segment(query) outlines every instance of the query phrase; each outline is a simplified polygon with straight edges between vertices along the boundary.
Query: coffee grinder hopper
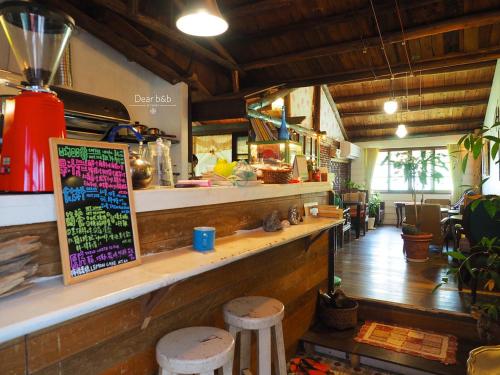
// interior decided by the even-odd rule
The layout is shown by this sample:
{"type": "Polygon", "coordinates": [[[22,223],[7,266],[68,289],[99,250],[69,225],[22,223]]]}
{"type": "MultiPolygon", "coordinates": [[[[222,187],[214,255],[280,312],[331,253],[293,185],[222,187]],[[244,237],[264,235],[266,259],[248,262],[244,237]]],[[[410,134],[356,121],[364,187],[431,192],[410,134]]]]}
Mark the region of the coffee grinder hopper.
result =
{"type": "Polygon", "coordinates": [[[28,90],[46,90],[51,83],[58,68],[59,62],[66,47],[75,24],[72,18],[67,15],[49,9],[41,5],[25,1],[8,1],[0,4],[0,23],[6,35],[16,60],[25,78],[24,84],[28,90]]]}

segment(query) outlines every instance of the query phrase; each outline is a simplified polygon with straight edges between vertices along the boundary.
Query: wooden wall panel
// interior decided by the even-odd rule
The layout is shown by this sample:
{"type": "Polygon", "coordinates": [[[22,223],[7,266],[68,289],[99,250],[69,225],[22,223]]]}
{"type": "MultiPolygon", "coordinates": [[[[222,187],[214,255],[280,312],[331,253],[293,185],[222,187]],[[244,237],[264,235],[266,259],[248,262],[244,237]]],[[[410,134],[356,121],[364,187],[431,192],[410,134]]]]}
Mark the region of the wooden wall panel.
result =
{"type": "Polygon", "coordinates": [[[8,342],[4,344],[0,345],[0,374],[5,375],[25,375],[26,371],[26,365],[25,360],[26,356],[25,347],[25,338],[21,336],[21,338],[8,342]]]}
{"type": "MultiPolygon", "coordinates": [[[[299,339],[309,327],[314,315],[317,291],[320,285],[326,286],[327,268],[327,238],[325,233],[306,253],[304,249],[305,240],[298,240],[180,282],[157,308],[149,325],[144,331],[139,328],[142,322],[142,307],[148,296],[120,304],[27,336],[29,373],[39,375],[55,374],[62,375],[68,374],[91,375],[99,374],[112,375],[153,374],[156,370],[154,355],[155,344],[163,335],[175,329],[196,325],[213,325],[223,328],[222,305],[229,300],[242,295],[264,295],[277,298],[285,304],[284,334],[287,353],[293,354],[299,339]]],[[[0,374],[4,372],[0,363],[0,374]]]]}
{"type": "MultiPolygon", "coordinates": [[[[263,217],[274,209],[278,209],[283,217],[286,217],[287,211],[291,205],[296,204],[302,207],[304,202],[316,201],[327,204],[328,192],[281,197],[275,198],[188,208],[139,213],[137,217],[140,243],[142,254],[154,253],[173,249],[191,244],[192,238],[192,228],[196,226],[213,226],[217,228],[217,235],[221,237],[229,235],[241,229],[254,229],[261,225],[263,217]]],[[[39,254],[40,276],[48,276],[60,274],[61,270],[60,258],[56,222],[49,222],[37,224],[5,227],[0,227],[0,241],[25,235],[37,235],[41,237],[42,247],[39,254]]]]}

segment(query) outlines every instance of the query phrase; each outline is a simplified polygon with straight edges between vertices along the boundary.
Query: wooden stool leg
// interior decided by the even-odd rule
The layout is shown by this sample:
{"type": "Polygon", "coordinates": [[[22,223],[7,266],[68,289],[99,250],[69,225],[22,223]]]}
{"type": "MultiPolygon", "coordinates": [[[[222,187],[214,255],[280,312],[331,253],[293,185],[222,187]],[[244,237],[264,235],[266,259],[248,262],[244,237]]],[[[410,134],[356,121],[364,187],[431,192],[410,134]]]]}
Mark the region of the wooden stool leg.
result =
{"type": "Polygon", "coordinates": [[[224,365],[222,370],[222,374],[225,375],[232,375],[233,373],[233,359],[232,359],[224,365]]]}
{"type": "Polygon", "coordinates": [[[250,369],[251,363],[250,365],[251,349],[251,331],[245,330],[240,331],[240,374],[246,369],[250,369]]]}
{"type": "Polygon", "coordinates": [[[271,328],[265,328],[258,330],[258,366],[259,370],[258,375],[271,375],[271,328]]]}
{"type": "Polygon", "coordinates": [[[275,375],[287,375],[286,364],[286,359],[285,354],[283,334],[282,327],[282,322],[278,322],[272,329],[273,336],[273,340],[276,350],[277,357],[275,363],[275,375]]]}

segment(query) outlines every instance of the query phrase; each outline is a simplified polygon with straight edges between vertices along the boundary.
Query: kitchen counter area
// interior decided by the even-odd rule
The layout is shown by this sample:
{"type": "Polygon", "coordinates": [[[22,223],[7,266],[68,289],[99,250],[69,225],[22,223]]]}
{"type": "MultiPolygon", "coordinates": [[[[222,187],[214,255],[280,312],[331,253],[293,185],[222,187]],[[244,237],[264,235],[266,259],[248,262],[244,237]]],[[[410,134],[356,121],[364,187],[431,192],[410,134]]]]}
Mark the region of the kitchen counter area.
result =
{"type": "MultiPolygon", "coordinates": [[[[185,188],[177,189],[165,188],[142,190],[134,190],[135,208],[137,213],[220,204],[228,203],[289,196],[300,194],[318,193],[331,191],[331,184],[327,182],[309,182],[296,184],[264,184],[256,186],[243,187],[229,186],[215,186],[207,188],[185,188]]],[[[53,194],[0,194],[0,227],[56,221],[55,203],[53,194]]]]}

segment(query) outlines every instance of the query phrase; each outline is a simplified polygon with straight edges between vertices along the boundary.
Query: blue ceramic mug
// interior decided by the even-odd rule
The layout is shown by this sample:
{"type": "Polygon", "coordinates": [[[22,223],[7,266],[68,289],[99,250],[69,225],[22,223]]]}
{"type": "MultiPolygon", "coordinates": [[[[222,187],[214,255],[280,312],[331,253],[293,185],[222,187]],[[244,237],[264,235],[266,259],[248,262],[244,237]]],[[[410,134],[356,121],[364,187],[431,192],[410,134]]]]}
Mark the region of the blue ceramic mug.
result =
{"type": "Polygon", "coordinates": [[[193,248],[198,251],[209,251],[214,249],[215,237],[216,229],[213,227],[195,227],[193,230],[193,248]]]}

